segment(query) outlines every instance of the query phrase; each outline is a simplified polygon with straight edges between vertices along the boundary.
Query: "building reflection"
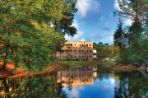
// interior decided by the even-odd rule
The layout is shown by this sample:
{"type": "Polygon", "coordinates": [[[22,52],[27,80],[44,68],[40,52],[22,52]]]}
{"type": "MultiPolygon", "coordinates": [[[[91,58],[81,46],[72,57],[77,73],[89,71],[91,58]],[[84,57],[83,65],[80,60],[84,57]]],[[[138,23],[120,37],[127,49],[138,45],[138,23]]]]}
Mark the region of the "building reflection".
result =
{"type": "Polygon", "coordinates": [[[93,84],[94,77],[95,79],[97,76],[97,71],[96,73],[97,67],[89,67],[83,68],[83,67],[81,68],[76,68],[64,69],[60,71],[58,71],[57,76],[57,82],[62,84],[64,86],[76,86],[89,85],[93,84]]]}

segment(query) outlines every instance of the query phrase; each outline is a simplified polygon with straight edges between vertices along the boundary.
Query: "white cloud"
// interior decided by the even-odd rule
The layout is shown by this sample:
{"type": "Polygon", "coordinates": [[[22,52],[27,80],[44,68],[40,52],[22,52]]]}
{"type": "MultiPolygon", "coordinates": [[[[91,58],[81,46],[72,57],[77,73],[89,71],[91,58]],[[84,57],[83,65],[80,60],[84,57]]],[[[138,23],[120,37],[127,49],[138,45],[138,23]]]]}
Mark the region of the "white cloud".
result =
{"type": "MultiPolygon", "coordinates": [[[[121,9],[119,5],[119,1],[118,0],[114,0],[114,7],[117,11],[121,11],[121,9]]],[[[120,0],[120,1],[121,1],[122,0],[120,0]]]]}
{"type": "MultiPolygon", "coordinates": [[[[100,4],[99,3],[97,0],[77,0],[77,2],[76,6],[78,10],[78,14],[79,14],[81,18],[83,18],[87,15],[89,11],[92,11],[96,13],[99,13],[100,4]]],[[[83,41],[85,41],[85,39],[83,35],[84,35],[84,32],[83,31],[79,29],[79,23],[75,20],[74,19],[73,26],[76,27],[77,31],[77,34],[73,35],[75,36],[70,36],[67,34],[65,35],[65,39],[68,40],[83,41]]]]}
{"type": "Polygon", "coordinates": [[[131,26],[133,22],[132,18],[128,17],[128,18],[123,19],[123,23],[127,26],[131,26]]]}
{"type": "Polygon", "coordinates": [[[91,8],[90,9],[98,13],[100,9],[100,3],[96,0],[90,0],[91,2],[90,1],[91,5],[91,8]]]}
{"type": "Polygon", "coordinates": [[[90,10],[93,11],[97,11],[98,12],[100,4],[98,4],[100,3],[95,0],[78,0],[76,6],[78,10],[78,12],[82,18],[86,16],[89,10],[90,12],[90,10]]]}
{"type": "MultiPolygon", "coordinates": [[[[132,25],[133,19],[130,17],[126,17],[128,18],[122,18],[123,22],[126,26],[128,26],[132,25]]],[[[122,11],[119,5],[119,1],[122,3],[122,0],[118,0],[114,0],[114,8],[118,11],[122,11]]],[[[127,8],[129,7],[125,5],[126,9],[127,8]]],[[[129,4],[129,0],[125,0],[128,2],[129,4]]]]}
{"type": "Polygon", "coordinates": [[[85,41],[85,39],[83,38],[79,41],[85,41]]]}
{"type": "Polygon", "coordinates": [[[67,34],[65,36],[66,41],[67,40],[80,41],[85,41],[84,37],[83,36],[84,32],[83,34],[83,31],[80,31],[79,26],[76,20],[75,22],[74,20],[73,25],[74,26],[75,26],[77,30],[77,34],[76,34],[73,36],[71,36],[67,34]]]}
{"type": "Polygon", "coordinates": [[[78,29],[79,27],[78,23],[75,19],[72,25],[73,26],[77,28],[78,29]]]}
{"type": "Polygon", "coordinates": [[[78,12],[79,11],[81,16],[84,17],[89,9],[90,7],[90,0],[78,0],[77,3],[76,7],[78,8],[78,12]]]}
{"type": "Polygon", "coordinates": [[[110,36],[110,42],[113,42],[114,41],[113,36],[110,36]]]}
{"type": "Polygon", "coordinates": [[[80,32],[76,32],[78,33],[73,36],[70,36],[66,34],[65,37],[66,41],[67,40],[80,41],[85,40],[83,37],[83,32],[79,31],[80,32]]]}

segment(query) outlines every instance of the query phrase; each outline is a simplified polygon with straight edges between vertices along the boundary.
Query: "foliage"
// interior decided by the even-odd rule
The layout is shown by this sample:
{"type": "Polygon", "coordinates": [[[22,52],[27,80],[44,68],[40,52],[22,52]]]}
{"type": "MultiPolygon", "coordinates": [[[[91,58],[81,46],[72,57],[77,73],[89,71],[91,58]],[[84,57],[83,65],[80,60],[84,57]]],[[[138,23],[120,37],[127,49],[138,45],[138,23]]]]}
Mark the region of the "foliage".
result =
{"type": "Polygon", "coordinates": [[[112,45],[104,44],[100,42],[101,43],[99,43],[95,45],[95,49],[97,50],[97,58],[101,60],[105,60],[106,58],[113,59],[117,57],[118,55],[118,49],[119,51],[118,47],[116,47],[112,45]]]}
{"type": "MultiPolygon", "coordinates": [[[[76,1],[74,0],[0,0],[0,25],[1,23],[0,30],[0,61],[3,62],[3,68],[1,69],[0,70],[7,70],[6,66],[11,64],[15,69],[21,68],[25,69],[27,71],[40,71],[50,64],[51,62],[51,58],[54,52],[59,51],[63,45],[65,41],[64,36],[65,33],[68,33],[69,35],[73,35],[77,32],[76,31],[75,27],[71,26],[73,21],[74,13],[76,12],[75,5],[76,1]]],[[[32,78],[30,77],[29,79],[25,79],[21,82],[14,81],[12,84],[16,91],[16,92],[12,93],[10,90],[9,86],[11,85],[12,80],[11,80],[4,78],[2,80],[5,92],[8,93],[14,94],[18,98],[50,98],[48,97],[56,98],[60,98],[60,96],[56,95],[55,90],[50,88],[52,87],[51,86],[49,81],[46,77],[32,78]]],[[[8,95],[8,98],[12,97],[8,95]]],[[[13,73],[8,72],[11,74],[13,73]]]]}
{"type": "Polygon", "coordinates": [[[121,9],[116,11],[117,15],[119,15],[119,16],[127,18],[128,17],[133,19],[137,18],[140,19],[141,22],[144,18],[145,13],[147,13],[146,3],[145,2],[147,1],[143,0],[118,0],[119,6],[120,8],[121,9]]]}
{"type": "Polygon", "coordinates": [[[124,31],[122,26],[122,22],[120,20],[119,23],[117,30],[115,31],[114,38],[114,45],[119,47],[122,48],[126,46],[127,42],[127,35],[124,31]]]}
{"type": "Polygon", "coordinates": [[[1,25],[0,30],[0,52],[1,52],[0,56],[4,62],[3,69],[5,69],[6,64],[9,63],[14,63],[16,67],[17,66],[23,65],[29,69],[38,70],[36,69],[41,69],[44,65],[48,65],[50,62],[50,58],[55,51],[59,51],[64,43],[64,34],[58,32],[64,32],[72,35],[76,33],[75,32],[74,30],[71,31],[72,27],[74,29],[75,28],[71,26],[73,19],[75,10],[76,12],[75,5],[76,1],[74,0],[37,0],[33,1],[23,0],[0,0],[0,21],[1,25]]]}
{"type": "Polygon", "coordinates": [[[129,17],[134,20],[133,21],[132,25],[128,27],[127,36],[128,44],[120,50],[120,56],[118,60],[123,63],[130,63],[136,65],[147,65],[147,55],[148,53],[146,49],[147,49],[147,30],[148,32],[147,25],[147,19],[148,21],[147,12],[148,8],[147,6],[147,2],[143,0],[118,0],[120,7],[121,10],[119,11],[117,11],[119,16],[122,18],[124,17],[125,18],[129,17]]]}

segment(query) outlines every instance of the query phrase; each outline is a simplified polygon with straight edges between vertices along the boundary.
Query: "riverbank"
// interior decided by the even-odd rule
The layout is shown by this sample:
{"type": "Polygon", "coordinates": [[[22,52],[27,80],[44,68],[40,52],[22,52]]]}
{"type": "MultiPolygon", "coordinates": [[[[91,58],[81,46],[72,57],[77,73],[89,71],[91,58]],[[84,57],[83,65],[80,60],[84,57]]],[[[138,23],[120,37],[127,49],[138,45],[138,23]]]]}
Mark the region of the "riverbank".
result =
{"type": "Polygon", "coordinates": [[[130,72],[137,71],[137,68],[135,66],[128,64],[124,65],[126,64],[116,64],[118,65],[114,65],[112,68],[112,70],[119,72],[130,72]]]}
{"type": "Polygon", "coordinates": [[[119,72],[128,72],[141,71],[147,71],[148,73],[148,68],[145,68],[141,66],[142,67],[137,67],[133,65],[129,64],[116,64],[118,65],[114,65],[112,68],[112,70],[119,72]]]}
{"type": "Polygon", "coordinates": [[[64,67],[73,67],[71,68],[75,67],[79,67],[82,66],[80,67],[91,66],[98,66],[99,69],[100,67],[107,70],[113,70],[117,72],[128,72],[143,71],[147,71],[148,73],[148,68],[141,67],[137,67],[133,65],[129,64],[115,64],[115,62],[106,62],[92,61],[55,61],[54,64],[57,64],[64,67]]]}

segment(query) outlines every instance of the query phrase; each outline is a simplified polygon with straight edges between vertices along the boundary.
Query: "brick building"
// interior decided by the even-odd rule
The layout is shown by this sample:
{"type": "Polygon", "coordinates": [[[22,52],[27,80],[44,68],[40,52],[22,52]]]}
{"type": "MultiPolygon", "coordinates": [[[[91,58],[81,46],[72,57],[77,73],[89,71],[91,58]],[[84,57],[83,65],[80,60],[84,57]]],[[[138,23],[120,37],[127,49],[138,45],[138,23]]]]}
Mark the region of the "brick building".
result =
{"type": "Polygon", "coordinates": [[[94,56],[93,49],[93,42],[79,41],[67,41],[62,49],[62,52],[57,52],[55,55],[56,58],[62,60],[92,60],[94,56]]]}

